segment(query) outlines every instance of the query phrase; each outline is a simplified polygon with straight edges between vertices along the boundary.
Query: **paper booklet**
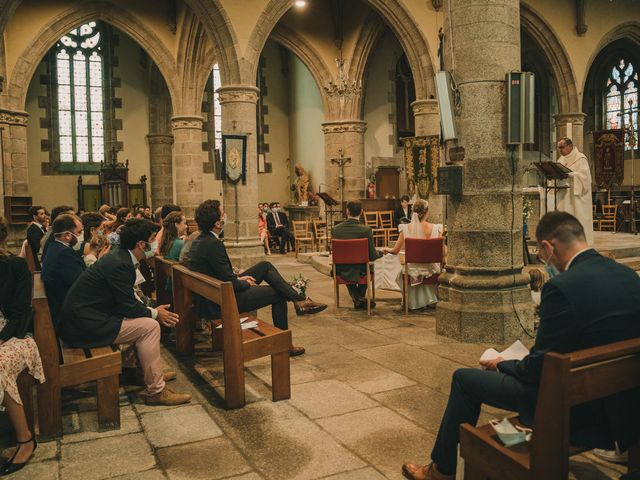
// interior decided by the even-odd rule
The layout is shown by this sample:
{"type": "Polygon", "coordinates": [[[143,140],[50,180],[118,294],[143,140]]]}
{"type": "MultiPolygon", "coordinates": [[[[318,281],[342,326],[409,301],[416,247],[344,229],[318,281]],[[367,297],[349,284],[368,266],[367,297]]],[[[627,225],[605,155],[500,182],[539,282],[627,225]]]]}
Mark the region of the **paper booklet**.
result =
{"type": "MultiPolygon", "coordinates": [[[[241,329],[249,329],[256,328],[258,325],[258,321],[253,321],[247,322],[246,319],[247,321],[249,317],[243,317],[239,319],[241,324],[241,329]]],[[[215,327],[219,329],[222,328],[222,325],[218,325],[219,326],[215,327]]]]}
{"type": "Polygon", "coordinates": [[[484,352],[480,358],[480,361],[489,361],[501,356],[505,360],[521,360],[529,354],[529,350],[518,339],[514,343],[502,352],[498,352],[498,351],[492,348],[488,349],[484,352]]]}

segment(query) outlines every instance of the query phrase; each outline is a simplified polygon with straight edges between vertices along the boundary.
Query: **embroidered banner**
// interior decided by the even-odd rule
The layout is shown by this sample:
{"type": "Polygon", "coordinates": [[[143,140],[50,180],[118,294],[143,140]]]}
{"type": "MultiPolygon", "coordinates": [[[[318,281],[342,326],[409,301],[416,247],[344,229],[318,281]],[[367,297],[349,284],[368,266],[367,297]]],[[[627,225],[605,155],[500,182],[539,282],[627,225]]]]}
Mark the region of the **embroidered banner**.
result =
{"type": "Polygon", "coordinates": [[[608,188],[615,185],[622,185],[624,174],[624,132],[620,129],[613,129],[593,132],[594,142],[594,148],[595,182],[598,187],[603,187],[608,188]]]}
{"type": "Polygon", "coordinates": [[[222,141],[223,177],[232,183],[237,183],[241,178],[244,185],[246,178],[246,149],[247,135],[226,135],[222,134],[222,141]]]}

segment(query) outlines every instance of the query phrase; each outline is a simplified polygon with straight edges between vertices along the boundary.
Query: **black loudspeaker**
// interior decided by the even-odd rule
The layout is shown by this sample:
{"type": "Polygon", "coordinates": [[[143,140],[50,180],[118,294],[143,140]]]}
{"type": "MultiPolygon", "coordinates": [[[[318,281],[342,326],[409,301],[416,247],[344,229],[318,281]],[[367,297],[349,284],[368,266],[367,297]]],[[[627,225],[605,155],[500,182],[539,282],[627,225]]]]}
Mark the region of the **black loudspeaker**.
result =
{"type": "Polygon", "coordinates": [[[535,85],[534,74],[529,72],[509,72],[506,76],[507,98],[507,144],[514,145],[526,143],[533,143],[535,132],[534,128],[535,124],[534,114],[535,96],[535,85]]]}
{"type": "Polygon", "coordinates": [[[438,194],[457,195],[462,195],[462,175],[463,167],[459,165],[446,165],[448,166],[438,167],[437,180],[438,194]]]}

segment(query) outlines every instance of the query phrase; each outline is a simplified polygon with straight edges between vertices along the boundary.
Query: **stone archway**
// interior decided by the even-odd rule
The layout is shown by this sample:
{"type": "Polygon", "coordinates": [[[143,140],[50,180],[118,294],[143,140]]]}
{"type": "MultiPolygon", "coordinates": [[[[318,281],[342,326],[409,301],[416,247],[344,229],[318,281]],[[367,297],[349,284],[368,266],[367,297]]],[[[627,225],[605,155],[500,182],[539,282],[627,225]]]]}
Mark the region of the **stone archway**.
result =
{"type": "MultiPolygon", "coordinates": [[[[428,98],[436,92],[433,83],[433,69],[429,46],[423,34],[410,14],[400,0],[363,0],[386,21],[396,36],[407,56],[414,75],[417,98],[428,98]]],[[[250,38],[242,71],[248,80],[256,78],[257,61],[266,41],[276,24],[289,9],[292,4],[292,0],[271,0],[264,9],[250,38]]]]}
{"type": "Polygon", "coordinates": [[[158,67],[166,82],[172,99],[174,110],[179,106],[175,103],[179,98],[177,91],[175,62],[171,54],[158,38],[140,21],[136,17],[125,10],[105,2],[98,2],[87,4],[83,4],[76,8],[65,11],[51,20],[21,54],[13,70],[7,89],[9,107],[18,110],[24,109],[29,84],[39,63],[49,50],[60,37],[81,23],[91,20],[102,20],[116,27],[136,41],[149,55],[158,67]]]}
{"type": "Polygon", "coordinates": [[[540,48],[551,68],[558,98],[560,112],[579,112],[580,110],[576,81],[571,62],[564,47],[555,33],[544,19],[529,5],[521,3],[520,8],[521,28],[540,48]]]}

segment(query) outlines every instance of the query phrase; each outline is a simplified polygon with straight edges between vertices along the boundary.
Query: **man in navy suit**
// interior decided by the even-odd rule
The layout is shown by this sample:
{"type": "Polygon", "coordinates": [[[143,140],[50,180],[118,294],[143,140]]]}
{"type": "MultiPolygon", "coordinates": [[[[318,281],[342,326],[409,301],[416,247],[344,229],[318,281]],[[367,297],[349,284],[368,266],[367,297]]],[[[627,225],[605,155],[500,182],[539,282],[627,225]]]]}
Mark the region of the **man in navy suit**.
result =
{"type": "Polygon", "coordinates": [[[289,228],[289,221],[287,215],[280,210],[280,202],[273,202],[269,205],[270,211],[267,215],[267,226],[271,236],[279,238],[279,253],[283,254],[285,251],[285,245],[290,245],[292,251],[295,247],[295,239],[289,228]]]}
{"type": "MultiPolygon", "coordinates": [[[[432,463],[424,466],[405,464],[402,469],[406,478],[418,480],[428,479],[435,480],[455,478],[457,449],[460,425],[464,423],[476,425],[482,403],[506,410],[517,411],[523,424],[532,425],[544,356],[548,352],[566,353],[638,337],[640,336],[640,278],[633,270],[601,255],[587,244],[583,227],[575,217],[565,212],[554,211],[546,214],[539,222],[536,231],[540,259],[549,266],[553,266],[561,273],[551,278],[543,287],[540,309],[540,324],[531,353],[521,360],[505,361],[500,357],[482,364],[487,370],[461,369],[454,372],[449,399],[431,455],[432,463]]],[[[573,442],[590,447],[612,448],[616,441],[622,450],[634,444],[640,436],[640,392],[636,390],[581,405],[572,409],[571,425],[573,442]]]]}
{"type": "Polygon", "coordinates": [[[41,271],[41,264],[39,255],[42,238],[44,237],[47,232],[44,226],[46,219],[46,212],[43,206],[33,206],[29,208],[29,213],[32,219],[32,223],[27,230],[27,241],[32,252],[36,271],[41,271]]]}
{"type": "Polygon", "coordinates": [[[44,283],[45,289],[53,323],[57,332],[60,320],[60,312],[67,293],[75,281],[86,268],[82,258],[72,247],[77,244],[83,229],[83,225],[77,215],[65,214],[57,217],[52,226],[52,240],[43,259],[41,277],[44,283]]]}

